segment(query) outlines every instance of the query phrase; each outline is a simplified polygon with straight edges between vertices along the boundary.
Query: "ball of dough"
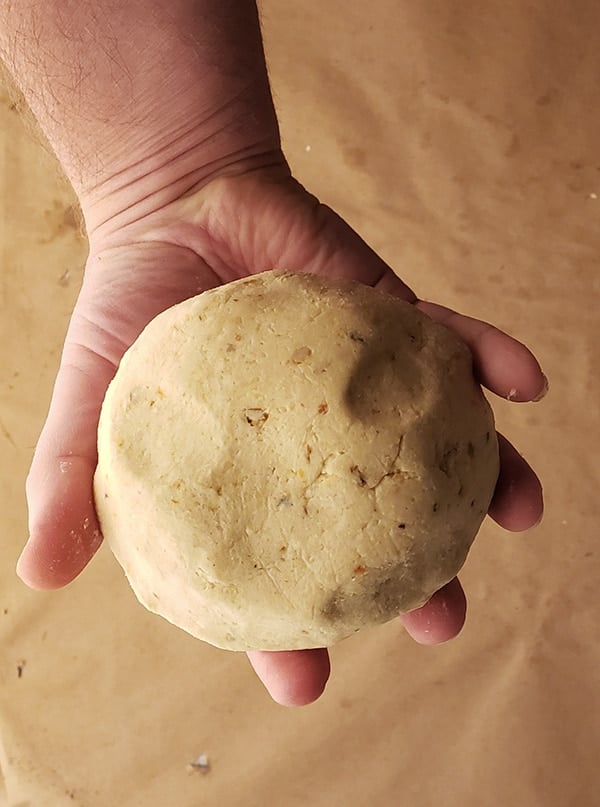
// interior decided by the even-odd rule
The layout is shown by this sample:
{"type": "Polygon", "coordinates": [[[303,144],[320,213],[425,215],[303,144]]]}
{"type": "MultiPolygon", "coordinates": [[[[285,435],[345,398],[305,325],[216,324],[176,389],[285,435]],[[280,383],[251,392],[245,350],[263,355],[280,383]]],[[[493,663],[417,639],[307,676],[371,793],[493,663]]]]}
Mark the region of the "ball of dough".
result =
{"type": "Polygon", "coordinates": [[[102,530],[141,603],[198,638],[229,650],[327,647],[366,626],[381,623],[423,604],[459,571],[489,505],[498,474],[498,448],[491,410],[472,374],[470,353],[458,337],[409,304],[367,286],[303,274],[267,272],[208,291],[156,316],[125,355],[105,398],[100,422],[95,497],[102,530]]]}

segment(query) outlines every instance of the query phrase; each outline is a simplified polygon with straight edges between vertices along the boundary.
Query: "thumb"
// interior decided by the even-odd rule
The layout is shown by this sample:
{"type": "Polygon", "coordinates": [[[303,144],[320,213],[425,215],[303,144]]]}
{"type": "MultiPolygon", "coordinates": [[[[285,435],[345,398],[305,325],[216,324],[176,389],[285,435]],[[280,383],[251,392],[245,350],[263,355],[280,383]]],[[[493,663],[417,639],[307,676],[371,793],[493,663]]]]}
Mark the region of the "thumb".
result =
{"type": "Polygon", "coordinates": [[[36,448],[26,486],[29,520],[29,539],[18,562],[17,573],[32,588],[53,589],[65,585],[77,576],[96,552],[101,542],[101,535],[94,508],[92,486],[97,457],[96,446],[96,433],[101,405],[106,388],[115,370],[114,363],[82,345],[67,339],[47,418],[36,448]]]}
{"type": "Polygon", "coordinates": [[[90,254],[80,296],[72,316],[48,415],[36,448],[26,486],[29,515],[29,539],[18,562],[17,571],[24,582],[34,588],[49,589],[61,587],[75,578],[95,554],[102,540],[93,500],[93,478],[97,462],[97,428],[104,395],[123,354],[148,322],[161,311],[218,282],[216,277],[190,250],[150,243],[90,254]]]}

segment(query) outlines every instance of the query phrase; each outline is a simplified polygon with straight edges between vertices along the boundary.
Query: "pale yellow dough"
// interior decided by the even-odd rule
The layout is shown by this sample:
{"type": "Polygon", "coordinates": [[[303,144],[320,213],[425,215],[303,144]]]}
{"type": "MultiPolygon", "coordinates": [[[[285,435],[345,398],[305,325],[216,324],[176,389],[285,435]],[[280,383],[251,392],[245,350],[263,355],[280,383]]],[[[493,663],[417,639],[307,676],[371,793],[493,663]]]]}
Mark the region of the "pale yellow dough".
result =
{"type": "Polygon", "coordinates": [[[459,571],[488,507],[498,474],[498,448],[491,409],[473,378],[469,351],[453,333],[432,321],[412,306],[368,287],[301,274],[269,272],[216,288],[166,311],[153,320],[124,357],[106,396],[100,421],[95,495],[102,531],[142,604],[197,637],[228,650],[327,647],[356,631],[422,605],[459,571]]]}

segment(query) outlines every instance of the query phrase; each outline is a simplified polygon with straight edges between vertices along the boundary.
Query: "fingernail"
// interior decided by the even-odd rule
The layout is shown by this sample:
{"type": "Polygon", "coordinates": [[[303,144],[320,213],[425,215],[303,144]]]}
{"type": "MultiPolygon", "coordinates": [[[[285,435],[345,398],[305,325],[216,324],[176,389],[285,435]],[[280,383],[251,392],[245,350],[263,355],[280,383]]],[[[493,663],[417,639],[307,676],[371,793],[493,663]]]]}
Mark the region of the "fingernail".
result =
{"type": "Polygon", "coordinates": [[[540,391],[536,397],[531,400],[534,402],[539,402],[545,397],[549,390],[549,384],[548,379],[544,373],[543,376],[543,383],[542,387],[540,391]]]}

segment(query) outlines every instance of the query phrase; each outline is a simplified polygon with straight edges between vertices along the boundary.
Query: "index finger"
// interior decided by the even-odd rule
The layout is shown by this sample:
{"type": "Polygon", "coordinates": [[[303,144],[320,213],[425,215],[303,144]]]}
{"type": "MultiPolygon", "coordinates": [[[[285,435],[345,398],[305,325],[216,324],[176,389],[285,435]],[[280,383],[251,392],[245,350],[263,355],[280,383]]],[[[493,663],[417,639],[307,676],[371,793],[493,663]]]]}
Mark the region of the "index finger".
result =
{"type": "Polygon", "coordinates": [[[548,388],[548,382],[534,354],[522,343],[490,324],[458,313],[443,306],[420,300],[416,305],[422,311],[433,319],[455,331],[471,350],[475,375],[480,383],[494,393],[509,400],[518,402],[536,401],[545,395],[548,388]]]}

